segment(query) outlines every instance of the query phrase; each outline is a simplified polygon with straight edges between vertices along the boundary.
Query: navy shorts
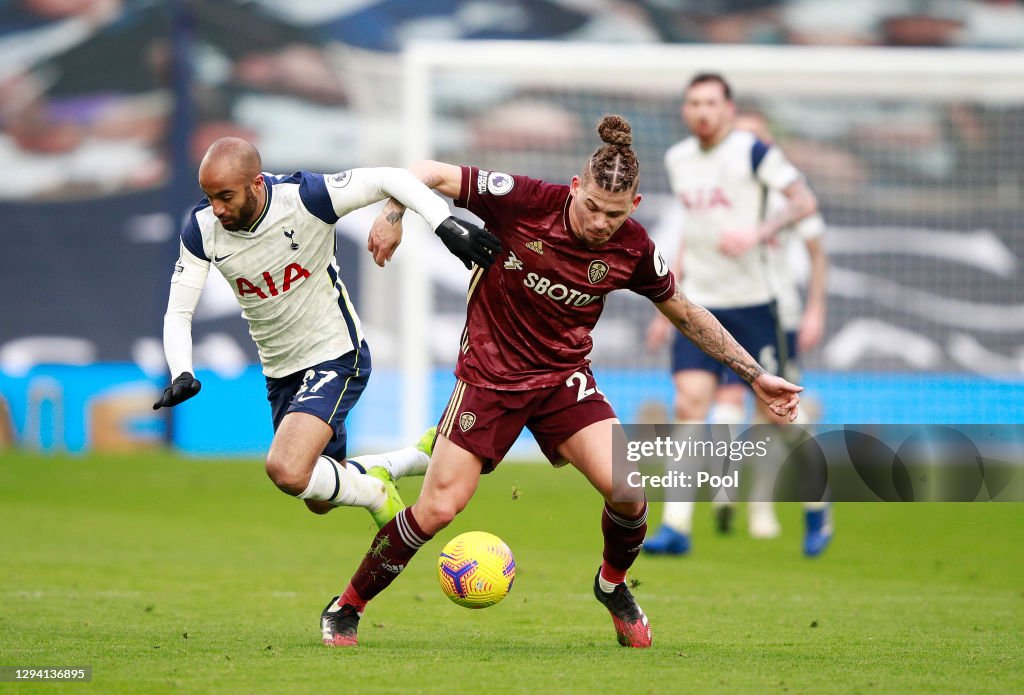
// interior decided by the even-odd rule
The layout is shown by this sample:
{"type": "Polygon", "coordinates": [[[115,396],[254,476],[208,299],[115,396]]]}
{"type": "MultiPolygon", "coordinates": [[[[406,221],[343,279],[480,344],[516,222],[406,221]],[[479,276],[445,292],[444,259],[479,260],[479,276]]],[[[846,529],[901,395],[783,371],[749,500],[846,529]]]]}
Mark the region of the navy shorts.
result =
{"type": "MultiPolygon", "coordinates": [[[[784,362],[787,374],[796,356],[796,333],[787,333],[781,336],[770,303],[747,307],[709,310],[744,349],[751,354],[767,372],[778,375],[784,362]],[[780,337],[785,340],[784,350],[780,350],[780,337]]],[[[720,385],[746,383],[732,370],[708,355],[683,335],[676,334],[673,342],[671,368],[673,373],[691,369],[711,372],[717,376],[720,385]]]]}
{"type": "Polygon", "coordinates": [[[316,416],[333,428],[334,434],[322,453],[341,462],[347,458],[347,434],[345,419],[365,388],[371,372],[371,360],[367,344],[364,340],[358,349],[349,352],[336,359],[329,360],[281,378],[266,378],[268,397],[272,410],[273,424],[275,433],[286,414],[292,412],[303,412],[316,416]]]}

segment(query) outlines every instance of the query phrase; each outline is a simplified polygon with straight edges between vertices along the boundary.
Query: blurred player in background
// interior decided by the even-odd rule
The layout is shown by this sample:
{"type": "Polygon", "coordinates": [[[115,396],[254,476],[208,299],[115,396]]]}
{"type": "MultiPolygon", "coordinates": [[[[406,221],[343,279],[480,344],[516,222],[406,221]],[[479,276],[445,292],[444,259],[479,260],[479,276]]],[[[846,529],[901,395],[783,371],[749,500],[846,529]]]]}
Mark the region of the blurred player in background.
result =
{"type": "MultiPolygon", "coordinates": [[[[638,165],[627,120],[607,115],[597,127],[603,143],[567,187],[530,178],[436,162],[420,162],[411,168],[425,183],[483,219],[505,249],[491,270],[479,269],[471,276],[466,323],[456,373],[458,382],[438,426],[438,435],[419,499],[381,529],[345,591],[324,608],[321,623],[324,644],[339,646],[357,645],[358,622],[368,601],[387,588],[422,546],[453,520],[473,496],[482,474],[494,470],[526,426],[553,465],[572,463],[602,495],[603,561],[594,580],[594,594],[611,614],[620,645],[643,648],[651,645],[650,624],[624,582],[637,555],[645,535],[647,503],[642,490],[613,480],[612,465],[614,410],[598,389],[587,358],[592,348],[591,332],[603,308],[605,295],[616,289],[629,289],[650,299],[681,332],[709,354],[733,368],[781,418],[796,417],[799,387],[769,374],[727,333],[712,315],[685,297],[645,229],[629,217],[640,201],[638,165]]],[[[382,235],[369,239],[374,258],[390,257],[400,237],[382,235]]]]}
{"type": "Polygon", "coordinates": [[[361,168],[330,175],[301,171],[286,177],[263,173],[260,154],[252,144],[239,138],[220,138],[209,147],[199,167],[199,184],[207,198],[195,206],[182,233],[180,255],[172,275],[168,306],[164,321],[164,349],[173,380],[153,408],[175,406],[197,394],[202,386],[193,375],[191,321],[212,264],[233,288],[256,344],[265,377],[275,433],[266,461],[266,473],[281,491],[303,500],[311,511],[322,514],[337,506],[365,506],[380,527],[403,508],[393,478],[425,471],[433,438],[427,436],[418,446],[347,462],[346,418],[367,384],[371,368],[369,349],[335,261],[335,223],[346,213],[392,196],[421,214],[455,255],[467,263],[489,264],[500,244],[486,231],[451,217],[446,204],[406,170],[393,168],[361,168]]]}
{"type": "MultiPolygon", "coordinates": [[[[784,369],[793,351],[778,320],[777,283],[772,268],[779,232],[816,214],[817,201],[798,170],[787,161],[780,150],[748,131],[737,129],[731,87],[720,74],[700,73],[687,84],[681,115],[692,135],[666,151],[665,162],[672,188],[687,212],[675,269],[688,296],[706,306],[759,362],[784,369]],[[774,191],[780,203],[769,214],[768,197],[774,191]]],[[[676,420],[682,424],[702,424],[707,420],[718,391],[724,387],[713,413],[714,424],[740,424],[746,419],[743,404],[744,386],[731,373],[678,337],[673,344],[672,359],[676,420]]],[[[689,552],[693,502],[666,502],[659,531],[643,545],[649,553],[680,555],[689,552]]],[[[778,525],[769,502],[751,507],[751,526],[756,535],[774,535],[778,525]]],[[[808,530],[818,521],[816,535],[823,539],[805,544],[824,547],[831,530],[826,521],[827,508],[808,511],[808,530]]],[[[669,337],[671,326],[657,314],[648,330],[648,348],[655,348],[669,337]]],[[[759,412],[766,422],[786,422],[759,405],[759,412]]],[[[727,522],[732,508],[719,508],[720,523],[727,522]]],[[[808,305],[815,314],[825,306],[815,300],[808,305]]],[[[822,312],[817,330],[819,340],[824,317],[822,312]]]]}
{"type": "MultiPolygon", "coordinates": [[[[773,242],[765,244],[766,264],[776,296],[777,321],[785,336],[784,353],[780,350],[778,372],[790,381],[798,382],[802,379],[798,359],[819,345],[824,335],[826,319],[828,259],[823,240],[826,227],[823,217],[817,212],[782,230],[773,242]],[[806,303],[802,300],[798,284],[798,272],[792,262],[794,254],[802,256],[806,267],[806,303]]],[[[752,500],[748,505],[748,525],[750,536],[757,538],[773,538],[782,533],[770,499],[773,471],[764,471],[760,476],[755,466],[752,500]]],[[[831,518],[827,507],[820,503],[807,503],[804,510],[806,531],[803,551],[810,556],[820,555],[831,536],[829,529],[831,518]]],[[[716,391],[714,408],[732,414],[745,413],[747,390],[742,384],[721,384],[716,391]]],[[[765,119],[760,114],[752,113],[736,117],[735,129],[754,133],[760,141],[770,146],[774,144],[765,119]]],[[[715,511],[719,532],[728,533],[731,525],[732,505],[724,503],[715,511]]],[[[766,212],[768,218],[778,213],[788,202],[779,191],[769,191],[766,212]]],[[[814,421],[814,407],[804,396],[797,424],[806,425],[814,421]]],[[[760,420],[755,412],[755,423],[760,420]]]]}

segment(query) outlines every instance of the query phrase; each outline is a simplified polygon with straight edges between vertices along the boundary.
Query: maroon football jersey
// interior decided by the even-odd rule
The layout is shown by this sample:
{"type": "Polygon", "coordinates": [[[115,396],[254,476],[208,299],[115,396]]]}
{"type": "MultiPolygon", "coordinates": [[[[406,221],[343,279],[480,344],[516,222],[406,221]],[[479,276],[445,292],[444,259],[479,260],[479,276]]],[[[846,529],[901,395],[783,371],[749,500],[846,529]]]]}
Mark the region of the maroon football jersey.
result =
{"type": "Polygon", "coordinates": [[[589,364],[587,357],[592,348],[591,332],[601,314],[607,293],[625,287],[658,303],[669,299],[675,291],[674,277],[642,225],[629,218],[607,243],[592,250],[572,234],[568,217],[569,185],[555,185],[531,178],[462,167],[461,197],[455,203],[475,213],[502,242],[503,252],[487,272],[476,268],[470,282],[466,324],[456,374],[463,381],[478,386],[506,390],[536,389],[560,384],[573,372],[589,364]]]}

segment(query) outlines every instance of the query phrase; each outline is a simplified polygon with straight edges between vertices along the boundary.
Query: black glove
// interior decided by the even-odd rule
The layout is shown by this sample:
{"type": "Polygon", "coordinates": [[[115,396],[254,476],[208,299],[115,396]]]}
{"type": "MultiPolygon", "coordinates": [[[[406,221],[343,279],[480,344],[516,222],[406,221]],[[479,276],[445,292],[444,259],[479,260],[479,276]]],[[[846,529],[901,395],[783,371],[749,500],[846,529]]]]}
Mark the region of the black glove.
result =
{"type": "Polygon", "coordinates": [[[184,372],[172,381],[170,385],[166,387],[160,399],[153,405],[153,409],[156,410],[162,407],[171,407],[179,404],[197,394],[201,388],[201,383],[189,372],[184,372]]]}
{"type": "Polygon", "coordinates": [[[450,252],[461,260],[467,268],[471,270],[473,262],[484,269],[489,268],[493,263],[497,254],[501,253],[502,247],[499,239],[485,229],[451,216],[442,222],[435,231],[450,252]]]}

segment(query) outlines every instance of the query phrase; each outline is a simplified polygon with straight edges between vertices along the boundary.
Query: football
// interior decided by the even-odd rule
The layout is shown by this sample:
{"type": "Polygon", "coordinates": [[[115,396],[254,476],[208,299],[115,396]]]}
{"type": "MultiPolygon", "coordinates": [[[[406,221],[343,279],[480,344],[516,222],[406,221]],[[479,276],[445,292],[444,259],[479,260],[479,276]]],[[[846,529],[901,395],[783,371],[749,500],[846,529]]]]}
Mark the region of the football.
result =
{"type": "Polygon", "coordinates": [[[438,578],[442,591],[456,604],[470,608],[484,608],[500,602],[510,591],[515,575],[515,560],[511,550],[500,538],[487,532],[473,531],[458,535],[445,546],[440,555],[437,567],[438,578]]]}

